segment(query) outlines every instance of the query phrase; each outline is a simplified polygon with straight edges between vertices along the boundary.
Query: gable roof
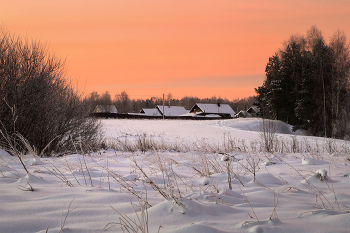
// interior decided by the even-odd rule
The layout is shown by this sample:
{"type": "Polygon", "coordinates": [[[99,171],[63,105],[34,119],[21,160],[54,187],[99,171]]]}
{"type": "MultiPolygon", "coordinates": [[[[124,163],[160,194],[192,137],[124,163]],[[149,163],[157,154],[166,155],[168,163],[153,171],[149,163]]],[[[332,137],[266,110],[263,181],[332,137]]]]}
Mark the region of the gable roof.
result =
{"type": "Polygon", "coordinates": [[[194,112],[196,110],[197,114],[198,112],[202,112],[208,114],[230,114],[233,118],[235,115],[235,113],[233,109],[227,104],[210,104],[196,103],[192,108],[190,111],[190,112],[194,112]]]}
{"type": "Polygon", "coordinates": [[[220,118],[223,116],[216,114],[206,114],[196,113],[192,113],[188,112],[188,113],[181,115],[181,117],[186,117],[201,118],[220,118]]]}
{"type": "Polygon", "coordinates": [[[158,112],[160,111],[156,108],[149,109],[145,108],[143,108],[140,112],[140,113],[145,115],[148,116],[162,116],[161,112],[158,112]]]}
{"type": "Polygon", "coordinates": [[[254,113],[259,113],[260,111],[260,109],[256,106],[252,106],[247,110],[248,114],[249,112],[250,114],[256,112],[254,113]]]}
{"type": "Polygon", "coordinates": [[[251,114],[246,111],[242,110],[240,112],[236,114],[236,117],[245,117],[243,118],[247,117],[251,117],[251,114]]]}
{"type": "MultiPolygon", "coordinates": [[[[188,109],[187,111],[183,106],[164,106],[164,115],[167,116],[179,116],[188,113],[188,109]]],[[[163,105],[157,105],[157,107],[156,107],[159,111],[162,116],[163,114],[163,105]]]]}
{"type": "Polygon", "coordinates": [[[115,106],[113,105],[97,105],[94,110],[93,112],[96,113],[118,113],[118,112],[115,106]]]}

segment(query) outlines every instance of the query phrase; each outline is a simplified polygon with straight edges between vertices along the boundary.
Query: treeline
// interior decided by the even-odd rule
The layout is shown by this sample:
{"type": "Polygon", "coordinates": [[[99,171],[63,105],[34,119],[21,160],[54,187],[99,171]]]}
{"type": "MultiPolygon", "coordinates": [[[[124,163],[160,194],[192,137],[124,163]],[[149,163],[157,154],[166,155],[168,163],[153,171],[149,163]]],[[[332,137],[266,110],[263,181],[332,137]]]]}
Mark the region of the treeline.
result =
{"type": "Polygon", "coordinates": [[[346,36],[343,32],[337,31],[330,39],[328,45],[324,39],[322,33],[316,26],[312,26],[308,31],[306,36],[294,35],[285,43],[283,48],[276,52],[274,56],[270,57],[266,67],[266,79],[261,87],[256,88],[257,98],[257,105],[260,107],[263,117],[285,121],[295,126],[295,130],[299,128],[306,129],[314,135],[339,138],[344,138],[349,137],[350,91],[349,93],[350,59],[349,45],[347,41],[346,36]]]}
{"type": "MultiPolygon", "coordinates": [[[[145,99],[131,99],[128,94],[124,91],[115,95],[113,99],[110,94],[107,90],[104,94],[99,94],[96,92],[92,92],[85,98],[84,102],[90,106],[92,112],[96,105],[115,105],[119,113],[137,113],[143,108],[154,108],[158,105],[163,105],[163,97],[153,97],[145,99]]],[[[189,110],[197,103],[214,103],[229,104],[236,113],[238,113],[238,111],[245,110],[254,104],[255,100],[255,97],[251,97],[239,99],[235,99],[231,101],[225,98],[225,99],[214,97],[201,99],[196,97],[184,97],[180,99],[173,98],[173,95],[170,93],[165,96],[165,105],[182,106],[189,110]]]]}

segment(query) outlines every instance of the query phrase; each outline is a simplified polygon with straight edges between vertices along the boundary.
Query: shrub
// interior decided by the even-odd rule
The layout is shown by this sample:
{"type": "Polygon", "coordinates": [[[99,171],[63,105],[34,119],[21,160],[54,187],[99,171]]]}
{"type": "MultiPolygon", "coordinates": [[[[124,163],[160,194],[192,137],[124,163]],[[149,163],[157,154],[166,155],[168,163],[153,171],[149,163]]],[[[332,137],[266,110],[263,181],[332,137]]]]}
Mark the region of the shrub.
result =
{"type": "MultiPolygon", "coordinates": [[[[88,145],[93,146],[99,138],[99,124],[97,120],[88,117],[89,112],[86,106],[81,102],[81,95],[71,84],[65,77],[65,67],[63,61],[48,53],[47,48],[37,41],[30,41],[26,38],[13,36],[7,31],[0,27],[0,118],[1,124],[0,129],[8,135],[12,136],[20,134],[40,153],[45,149],[45,153],[48,154],[53,151],[61,152],[64,149],[69,149],[69,142],[78,140],[84,145],[88,145]]],[[[0,138],[0,143],[4,146],[4,138],[0,138]]]]}
{"type": "Polygon", "coordinates": [[[261,128],[260,131],[259,135],[261,140],[262,146],[266,152],[272,153],[274,149],[274,144],[276,141],[276,135],[277,127],[274,122],[274,121],[267,119],[263,119],[261,124],[260,127],[261,128]]]}

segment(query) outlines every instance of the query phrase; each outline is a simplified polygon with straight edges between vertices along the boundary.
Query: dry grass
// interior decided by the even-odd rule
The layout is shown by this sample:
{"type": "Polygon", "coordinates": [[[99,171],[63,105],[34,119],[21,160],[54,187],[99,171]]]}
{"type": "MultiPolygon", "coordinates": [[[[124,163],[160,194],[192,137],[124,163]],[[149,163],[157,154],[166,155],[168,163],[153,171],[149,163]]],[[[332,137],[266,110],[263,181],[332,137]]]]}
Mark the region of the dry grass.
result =
{"type": "MultiPolygon", "coordinates": [[[[232,180],[239,180],[240,184],[239,188],[244,196],[244,200],[248,203],[253,213],[249,216],[255,221],[259,221],[257,214],[243,191],[244,182],[238,178],[246,175],[252,176],[254,181],[264,158],[271,159],[274,152],[287,153],[306,153],[322,160],[326,159],[325,153],[329,154],[342,153],[350,151],[348,142],[328,139],[323,141],[313,141],[302,138],[292,137],[283,139],[275,137],[273,144],[273,151],[269,153],[256,142],[250,143],[250,147],[246,145],[245,141],[234,139],[226,135],[221,142],[209,143],[204,139],[192,144],[181,141],[174,142],[168,147],[164,140],[158,141],[153,137],[145,134],[140,134],[136,141],[127,140],[114,142],[115,149],[125,148],[124,152],[129,155],[131,163],[131,169],[141,175],[143,179],[135,181],[126,180],[121,173],[111,169],[108,165],[114,158],[106,158],[106,165],[92,159],[80,143],[75,141],[73,144],[78,154],[79,163],[74,164],[65,159],[62,168],[51,163],[44,168],[68,186],[73,186],[73,177],[79,186],[83,185],[79,180],[79,175],[74,174],[73,170],[78,169],[85,182],[86,186],[94,184],[89,170],[94,167],[99,167],[101,172],[100,187],[103,179],[108,179],[108,188],[113,181],[138,201],[137,207],[141,211],[136,211],[135,204],[133,206],[136,218],[134,219],[120,213],[112,207],[120,215],[119,221],[107,224],[101,231],[105,231],[117,225],[121,227],[124,232],[149,232],[148,219],[147,209],[152,206],[147,200],[147,188],[151,187],[166,200],[172,198],[177,205],[186,208],[182,201],[189,192],[198,191],[198,186],[194,187],[191,179],[202,177],[210,177],[214,174],[223,173],[227,174],[228,188],[232,190],[232,180]],[[163,151],[175,151],[168,148],[179,150],[183,149],[185,153],[180,153],[181,156],[175,158],[164,155],[163,151]],[[193,171],[193,178],[183,177],[178,173],[179,169],[189,169],[193,171]],[[152,176],[157,174],[164,180],[162,184],[157,183],[152,180],[152,176]],[[132,187],[140,185],[146,192],[146,196],[132,187]],[[66,171],[74,176],[68,178],[66,171]],[[225,155],[229,160],[220,159],[225,155]],[[143,181],[141,185],[136,183],[143,181]],[[85,178],[84,172],[88,173],[85,178]],[[236,154],[241,156],[236,158],[236,154]]],[[[326,182],[329,190],[334,196],[334,203],[324,195],[325,191],[308,181],[307,174],[311,171],[301,171],[279,158],[289,168],[295,171],[294,179],[303,185],[307,191],[314,194],[317,208],[330,209],[340,208],[333,185],[326,182]],[[299,179],[306,180],[303,184],[299,179]]],[[[289,185],[284,179],[282,187],[279,191],[274,191],[272,212],[269,219],[278,219],[277,210],[279,192],[290,192],[299,191],[300,189],[289,185]]],[[[214,181],[209,184],[199,188],[199,192],[210,192],[218,204],[218,194],[222,184],[214,181]]],[[[61,230],[62,232],[68,214],[76,208],[71,209],[71,201],[65,218],[62,217],[61,230]]],[[[34,188],[30,186],[21,188],[26,191],[34,188]]],[[[28,143],[22,139],[23,144],[28,143]]],[[[32,153],[36,153],[32,147],[32,153]]]]}

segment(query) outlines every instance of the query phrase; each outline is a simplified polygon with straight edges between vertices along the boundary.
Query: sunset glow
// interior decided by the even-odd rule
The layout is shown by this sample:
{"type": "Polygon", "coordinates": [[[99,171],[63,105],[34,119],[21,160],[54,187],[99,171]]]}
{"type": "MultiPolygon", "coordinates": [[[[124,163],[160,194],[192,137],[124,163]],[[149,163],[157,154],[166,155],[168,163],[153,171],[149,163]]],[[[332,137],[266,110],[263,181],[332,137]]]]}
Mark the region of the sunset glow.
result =
{"type": "Polygon", "coordinates": [[[273,55],[292,34],[305,34],[312,25],[316,25],[323,33],[326,40],[338,29],[343,31],[350,39],[350,1],[303,0],[287,1],[283,0],[267,1],[248,0],[242,1],[222,0],[218,1],[182,0],[171,1],[157,0],[106,0],[102,1],[62,0],[47,1],[43,0],[0,1],[0,19],[3,26],[12,33],[39,40],[48,45],[50,50],[62,59],[66,59],[67,76],[77,81],[86,94],[95,91],[102,93],[108,90],[112,96],[125,90],[133,98],[145,98],[170,93],[177,99],[185,96],[210,97],[214,96],[231,99],[255,95],[254,88],[263,83],[265,67],[269,57],[273,55]]]}

